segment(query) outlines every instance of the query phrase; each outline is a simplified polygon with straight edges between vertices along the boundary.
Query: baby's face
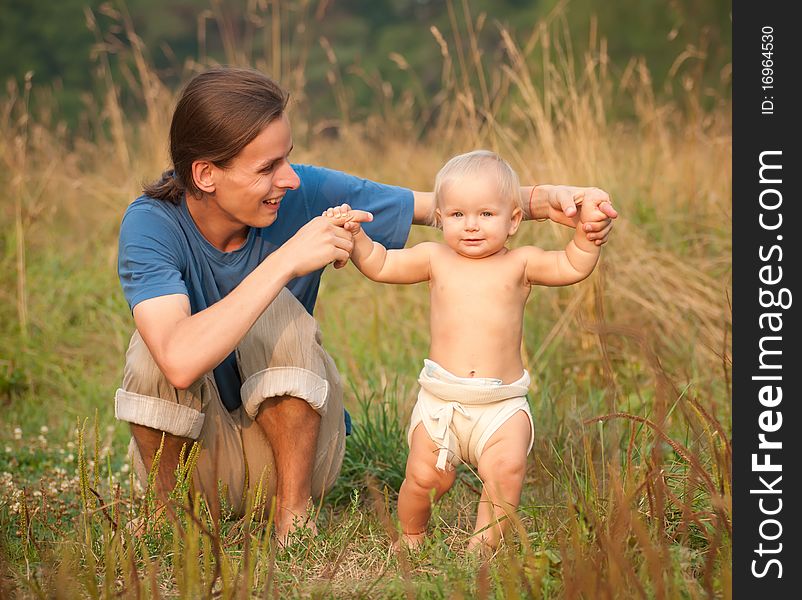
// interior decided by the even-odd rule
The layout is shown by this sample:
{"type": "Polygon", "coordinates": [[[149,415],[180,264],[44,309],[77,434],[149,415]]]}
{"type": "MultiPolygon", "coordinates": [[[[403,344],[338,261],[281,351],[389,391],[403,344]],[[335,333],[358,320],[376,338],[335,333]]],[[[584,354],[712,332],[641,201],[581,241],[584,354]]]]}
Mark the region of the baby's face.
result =
{"type": "Polygon", "coordinates": [[[521,210],[509,199],[501,199],[497,179],[494,173],[468,176],[449,183],[441,197],[436,213],[441,223],[446,244],[458,253],[469,258],[483,258],[494,254],[503,248],[509,236],[515,233],[522,218],[521,210]]]}

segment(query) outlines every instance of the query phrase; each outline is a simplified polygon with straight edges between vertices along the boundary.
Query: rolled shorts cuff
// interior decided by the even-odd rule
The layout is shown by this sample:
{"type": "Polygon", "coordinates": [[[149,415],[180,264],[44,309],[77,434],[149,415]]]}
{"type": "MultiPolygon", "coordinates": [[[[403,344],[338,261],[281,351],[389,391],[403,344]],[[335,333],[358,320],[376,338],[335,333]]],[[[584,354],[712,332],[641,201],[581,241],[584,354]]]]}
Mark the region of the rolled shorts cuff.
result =
{"type": "Polygon", "coordinates": [[[179,437],[189,438],[195,440],[199,438],[204,423],[205,415],[195,409],[156,397],[146,396],[118,388],[115,395],[115,415],[117,419],[124,421],[157,429],[179,437]]]}
{"type": "Polygon", "coordinates": [[[249,377],[243,384],[241,388],[241,394],[243,406],[246,412],[251,418],[255,418],[264,399],[282,396],[290,396],[304,400],[322,416],[326,413],[329,388],[329,382],[312,371],[297,367],[273,367],[258,372],[249,377]]]}

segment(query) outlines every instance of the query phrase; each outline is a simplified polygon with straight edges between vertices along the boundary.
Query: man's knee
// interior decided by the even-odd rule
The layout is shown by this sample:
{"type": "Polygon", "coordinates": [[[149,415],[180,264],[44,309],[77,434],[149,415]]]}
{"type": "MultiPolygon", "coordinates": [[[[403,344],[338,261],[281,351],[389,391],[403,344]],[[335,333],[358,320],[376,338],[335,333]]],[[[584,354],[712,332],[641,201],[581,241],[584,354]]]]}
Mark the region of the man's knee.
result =
{"type": "Polygon", "coordinates": [[[295,367],[307,369],[321,375],[320,370],[322,366],[321,355],[322,349],[319,329],[315,320],[285,287],[249,330],[237,348],[237,358],[244,379],[267,368],[282,367],[295,367]]]}
{"type": "Polygon", "coordinates": [[[192,394],[197,394],[203,382],[201,378],[184,391],[176,388],[172,385],[156,363],[147,347],[138,332],[134,332],[126,355],[122,386],[122,390],[146,396],[162,398],[168,400],[175,400],[177,395],[192,394]]]}
{"type": "Polygon", "coordinates": [[[323,417],[326,413],[341,385],[335,366],[322,347],[317,323],[290,292],[285,288],[252,327],[237,349],[237,358],[243,382],[241,393],[243,404],[248,415],[255,417],[265,399],[287,396],[303,399],[323,417]]]}
{"type": "Polygon", "coordinates": [[[158,384],[158,379],[163,376],[147,347],[138,332],[134,332],[126,354],[122,388],[127,391],[150,396],[156,395],[155,390],[158,384]]]}
{"type": "Polygon", "coordinates": [[[178,436],[196,439],[199,435],[204,420],[203,409],[204,402],[203,379],[186,390],[178,390],[172,386],[156,364],[139,334],[135,332],[128,348],[122,386],[115,394],[115,414],[118,419],[164,431],[178,436]]]}

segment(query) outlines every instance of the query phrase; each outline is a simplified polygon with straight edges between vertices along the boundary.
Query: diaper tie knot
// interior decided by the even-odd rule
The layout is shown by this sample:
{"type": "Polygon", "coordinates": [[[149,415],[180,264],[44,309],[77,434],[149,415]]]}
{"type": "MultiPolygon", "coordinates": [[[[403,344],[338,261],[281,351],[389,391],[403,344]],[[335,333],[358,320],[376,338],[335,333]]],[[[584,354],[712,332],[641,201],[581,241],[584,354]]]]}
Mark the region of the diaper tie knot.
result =
{"type": "Polygon", "coordinates": [[[455,412],[458,412],[469,419],[471,418],[464,407],[457,402],[449,402],[437,410],[432,414],[432,418],[437,421],[437,431],[435,435],[436,439],[440,444],[440,448],[436,464],[436,468],[445,471],[449,450],[447,442],[447,434],[455,412]]]}

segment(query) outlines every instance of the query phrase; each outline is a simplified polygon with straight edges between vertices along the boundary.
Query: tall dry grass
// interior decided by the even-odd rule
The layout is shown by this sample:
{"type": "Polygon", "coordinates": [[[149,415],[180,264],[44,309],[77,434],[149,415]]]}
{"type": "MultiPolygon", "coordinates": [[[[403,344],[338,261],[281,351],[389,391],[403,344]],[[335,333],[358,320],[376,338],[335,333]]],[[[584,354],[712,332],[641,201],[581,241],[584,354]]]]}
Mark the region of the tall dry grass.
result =
{"type": "MultiPolygon", "coordinates": [[[[350,461],[333,504],[323,504],[321,538],[302,537],[296,546],[278,550],[269,537],[269,523],[250,518],[222,525],[196,505],[182,509],[179,525],[162,524],[142,540],[133,539],[120,524],[143,510],[120,473],[126,432],[120,426],[105,436],[79,428],[75,501],[55,510],[54,496],[14,477],[25,470],[46,482],[47,463],[21,464],[22,441],[3,459],[14,487],[0,502],[0,596],[14,587],[27,596],[232,597],[257,591],[266,595],[622,598],[728,597],[731,593],[730,294],[731,133],[729,97],[716,97],[711,111],[700,81],[685,77],[675,98],[657,95],[646,64],[636,58],[619,71],[610,63],[604,38],[594,32],[585,45],[569,39],[562,7],[520,40],[463,2],[448,2],[451,29],[428,31],[442,59],[441,88],[430,97],[402,55],[388,57],[410,78],[403,90],[338,60],[336,46],[315,35],[315,15],[309,2],[251,3],[243,32],[218,3],[199,17],[201,41],[208,26],[222,31],[229,64],[249,64],[276,74],[291,91],[295,158],[418,189],[430,189],[438,167],[451,155],[476,147],[490,147],[510,159],[524,181],[597,185],[609,191],[620,214],[598,270],[588,281],[570,288],[534,290],[527,308],[523,356],[535,379],[532,398],[538,433],[516,531],[494,562],[484,563],[461,554],[479,483],[468,471],[434,516],[433,543],[419,556],[391,558],[393,478],[403,460],[403,440],[395,439],[414,402],[416,373],[427,346],[428,296],[422,287],[377,286],[349,269],[325,276],[316,313],[328,347],[353,393],[346,400],[366,433],[349,440],[350,461]],[[331,96],[340,118],[316,121],[307,97],[306,60],[314,43],[326,51],[331,96]],[[376,91],[375,110],[362,120],[349,107],[348,77],[359,77],[376,91]],[[492,53],[481,49],[479,39],[491,31],[497,45],[492,53]]],[[[0,261],[0,383],[4,441],[18,425],[26,436],[45,422],[63,446],[97,406],[101,423],[113,424],[110,406],[132,324],[118,288],[115,272],[117,226],[124,207],[167,165],[166,136],[174,94],[159,80],[125,10],[105,7],[120,33],[99,30],[91,12],[86,17],[97,38],[99,96],[87,96],[86,133],[71,136],[53,113],[31,114],[27,102],[34,79],[8,89],[0,104],[1,228],[4,252],[0,261]],[[139,99],[132,113],[122,97],[139,99]]],[[[541,222],[524,227],[512,243],[560,247],[569,235],[563,227],[541,222]]],[[[204,54],[184,66],[186,79],[211,61],[204,54]]],[[[437,232],[415,229],[410,241],[436,238],[437,232]]]]}

